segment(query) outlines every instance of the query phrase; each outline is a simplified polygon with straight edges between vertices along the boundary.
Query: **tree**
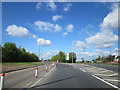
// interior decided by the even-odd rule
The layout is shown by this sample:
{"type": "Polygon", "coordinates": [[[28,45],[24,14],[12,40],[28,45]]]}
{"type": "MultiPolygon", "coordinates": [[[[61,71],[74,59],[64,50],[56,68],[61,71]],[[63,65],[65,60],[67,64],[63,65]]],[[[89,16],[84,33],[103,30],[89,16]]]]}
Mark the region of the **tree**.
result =
{"type": "Polygon", "coordinates": [[[59,55],[58,57],[59,59],[58,58],[59,62],[66,62],[66,56],[64,52],[60,51],[58,55],[59,55]]]}
{"type": "Polygon", "coordinates": [[[11,61],[11,62],[17,59],[18,55],[18,51],[16,45],[16,44],[8,42],[9,43],[5,43],[3,49],[2,47],[2,52],[3,60],[6,61],[11,61]]]}
{"type": "Polygon", "coordinates": [[[9,43],[5,43],[2,48],[2,61],[5,62],[34,62],[38,61],[38,55],[37,57],[34,53],[26,52],[25,48],[20,48],[22,47],[17,48],[15,43],[7,42],[9,43]]]}
{"type": "Polygon", "coordinates": [[[72,59],[74,64],[76,61],[76,54],[74,52],[70,52],[72,53],[69,53],[69,63],[72,63],[72,59]]]}
{"type": "Polygon", "coordinates": [[[60,62],[66,62],[66,56],[64,52],[60,51],[59,53],[51,58],[51,61],[57,61],[58,60],[60,62]]]}
{"type": "Polygon", "coordinates": [[[81,58],[83,64],[85,62],[84,58],[81,58]]]}

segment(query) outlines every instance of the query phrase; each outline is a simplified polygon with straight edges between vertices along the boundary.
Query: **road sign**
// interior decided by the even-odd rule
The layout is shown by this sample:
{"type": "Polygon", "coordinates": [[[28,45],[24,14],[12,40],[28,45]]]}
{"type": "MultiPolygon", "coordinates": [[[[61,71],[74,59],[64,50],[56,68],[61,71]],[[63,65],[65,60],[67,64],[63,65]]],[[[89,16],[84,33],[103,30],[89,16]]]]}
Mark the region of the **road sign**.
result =
{"type": "Polygon", "coordinates": [[[67,53],[66,56],[66,60],[69,60],[69,53],[67,53]]]}

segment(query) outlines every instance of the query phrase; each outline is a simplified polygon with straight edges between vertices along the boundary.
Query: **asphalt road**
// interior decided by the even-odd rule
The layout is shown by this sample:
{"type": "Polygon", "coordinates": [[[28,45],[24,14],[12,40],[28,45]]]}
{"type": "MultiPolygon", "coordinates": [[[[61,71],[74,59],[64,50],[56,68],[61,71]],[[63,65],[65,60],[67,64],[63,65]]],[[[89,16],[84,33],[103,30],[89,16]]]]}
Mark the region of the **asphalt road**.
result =
{"type": "Polygon", "coordinates": [[[38,80],[38,82],[36,84],[32,85],[31,89],[32,88],[114,88],[109,85],[95,78],[91,75],[87,73],[82,71],[79,69],[75,68],[71,65],[62,64],[58,64],[57,63],[56,68],[53,69],[51,73],[42,79],[38,80]]]}
{"type": "Polygon", "coordinates": [[[7,73],[5,79],[5,83],[4,88],[27,88],[31,89],[36,88],[114,88],[113,86],[106,83],[102,81],[97,78],[96,78],[88,72],[86,72],[84,71],[85,67],[84,65],[80,65],[81,67],[81,69],[79,69],[79,65],[74,66],[74,63],[73,65],[67,64],[63,64],[59,63],[55,65],[48,69],[48,72],[45,71],[45,65],[40,66],[38,72],[38,78],[35,78],[34,74],[35,70],[35,68],[31,68],[23,70],[21,70],[13,72],[7,73]]]}
{"type": "Polygon", "coordinates": [[[115,72],[119,72],[120,70],[120,66],[114,66],[108,65],[96,64],[87,64],[90,65],[102,68],[110,70],[115,72]]]}
{"type": "MultiPolygon", "coordinates": [[[[43,77],[47,72],[46,71],[46,65],[43,65],[38,67],[39,68],[38,71],[38,78],[35,77],[35,69],[36,71],[35,67],[33,68],[25,69],[12,72],[7,73],[5,74],[4,87],[7,88],[28,88],[30,84],[31,84],[35,83],[38,79],[39,78],[43,77]]],[[[51,68],[48,69],[51,70],[52,66],[51,68]]]]}

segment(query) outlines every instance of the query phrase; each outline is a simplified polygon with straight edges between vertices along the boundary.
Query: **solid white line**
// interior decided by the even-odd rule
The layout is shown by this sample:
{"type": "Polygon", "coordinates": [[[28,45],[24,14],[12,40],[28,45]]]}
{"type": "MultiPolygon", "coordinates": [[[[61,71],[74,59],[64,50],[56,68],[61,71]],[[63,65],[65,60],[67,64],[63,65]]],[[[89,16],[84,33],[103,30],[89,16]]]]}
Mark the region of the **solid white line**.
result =
{"type": "Polygon", "coordinates": [[[49,74],[55,69],[56,65],[55,66],[50,72],[49,72],[44,76],[35,83],[34,84],[30,86],[30,88],[34,86],[39,82],[45,77],[49,74]]]}
{"type": "Polygon", "coordinates": [[[116,82],[120,82],[120,80],[108,79],[104,79],[104,80],[116,82]]]}
{"type": "Polygon", "coordinates": [[[94,77],[98,79],[99,80],[100,80],[105,83],[119,90],[120,90],[120,88],[104,80],[94,75],[91,75],[94,77]]]}
{"type": "Polygon", "coordinates": [[[96,74],[94,75],[105,76],[114,76],[119,74],[117,73],[115,73],[113,74],[108,75],[104,74],[96,74]]]}
{"type": "Polygon", "coordinates": [[[87,71],[83,70],[81,71],[85,72],[87,71]]]}

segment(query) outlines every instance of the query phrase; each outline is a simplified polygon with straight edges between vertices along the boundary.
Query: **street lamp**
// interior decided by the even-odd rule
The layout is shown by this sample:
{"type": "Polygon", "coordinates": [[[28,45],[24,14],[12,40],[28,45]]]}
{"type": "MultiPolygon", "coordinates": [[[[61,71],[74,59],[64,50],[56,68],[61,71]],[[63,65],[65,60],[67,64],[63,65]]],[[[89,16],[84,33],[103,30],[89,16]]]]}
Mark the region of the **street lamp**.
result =
{"type": "MultiPolygon", "coordinates": [[[[72,64],[73,62],[73,51],[72,53],[72,64]]],[[[72,44],[72,52],[73,50],[73,42],[72,44]]]]}
{"type": "Polygon", "coordinates": [[[39,50],[39,57],[38,61],[39,63],[40,55],[40,49],[41,41],[40,39],[39,50]]]}

